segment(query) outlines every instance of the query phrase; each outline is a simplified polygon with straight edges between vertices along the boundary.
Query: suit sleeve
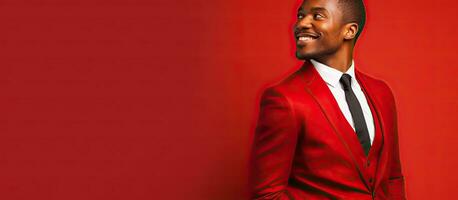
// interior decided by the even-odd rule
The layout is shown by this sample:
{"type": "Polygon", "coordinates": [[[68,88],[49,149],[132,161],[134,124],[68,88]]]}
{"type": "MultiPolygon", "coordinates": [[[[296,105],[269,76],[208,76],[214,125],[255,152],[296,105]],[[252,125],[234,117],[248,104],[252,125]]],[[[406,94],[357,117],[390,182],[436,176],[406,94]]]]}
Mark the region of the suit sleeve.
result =
{"type": "Polygon", "coordinates": [[[271,88],[265,91],[261,97],[260,110],[258,119],[255,130],[250,161],[250,174],[249,172],[251,199],[257,200],[284,200],[291,199],[291,192],[286,190],[295,151],[297,140],[297,128],[295,114],[289,102],[283,95],[271,88]]]}
{"type": "Polygon", "coordinates": [[[398,123],[396,107],[394,98],[393,94],[389,88],[392,101],[393,119],[394,120],[393,125],[394,130],[393,131],[394,135],[393,136],[393,147],[391,158],[391,162],[390,175],[388,180],[389,182],[389,193],[390,199],[397,200],[402,200],[406,199],[404,178],[401,167],[400,155],[399,148],[398,123]]]}

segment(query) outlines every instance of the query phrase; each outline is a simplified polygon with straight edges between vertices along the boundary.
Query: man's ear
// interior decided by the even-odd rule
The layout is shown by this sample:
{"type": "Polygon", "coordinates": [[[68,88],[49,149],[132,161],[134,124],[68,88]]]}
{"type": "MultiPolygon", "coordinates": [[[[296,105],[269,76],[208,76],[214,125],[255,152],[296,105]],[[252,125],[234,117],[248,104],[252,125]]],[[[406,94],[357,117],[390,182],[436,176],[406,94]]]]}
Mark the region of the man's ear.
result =
{"type": "Polygon", "coordinates": [[[351,40],[355,38],[359,28],[358,29],[358,24],[356,23],[349,23],[345,25],[344,34],[344,38],[347,40],[351,40]]]}

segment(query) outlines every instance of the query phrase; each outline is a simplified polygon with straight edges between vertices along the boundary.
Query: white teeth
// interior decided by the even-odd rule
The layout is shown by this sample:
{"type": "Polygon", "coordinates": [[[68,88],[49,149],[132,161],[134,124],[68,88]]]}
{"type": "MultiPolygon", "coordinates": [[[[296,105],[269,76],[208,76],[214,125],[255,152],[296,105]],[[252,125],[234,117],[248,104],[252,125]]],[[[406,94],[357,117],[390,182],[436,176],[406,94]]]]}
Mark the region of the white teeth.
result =
{"type": "Polygon", "coordinates": [[[307,36],[302,36],[298,38],[298,40],[303,41],[309,41],[314,39],[314,38],[307,36]]]}

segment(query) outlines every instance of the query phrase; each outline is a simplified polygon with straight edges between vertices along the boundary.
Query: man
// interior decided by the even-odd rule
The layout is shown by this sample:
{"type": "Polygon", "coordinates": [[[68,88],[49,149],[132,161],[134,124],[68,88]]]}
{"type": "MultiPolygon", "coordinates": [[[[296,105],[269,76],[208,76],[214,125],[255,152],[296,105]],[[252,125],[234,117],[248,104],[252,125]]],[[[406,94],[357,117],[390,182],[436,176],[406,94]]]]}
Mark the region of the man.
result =
{"type": "Polygon", "coordinates": [[[370,77],[356,70],[353,61],[353,51],[355,43],[363,28],[365,21],[365,12],[362,0],[305,0],[299,9],[294,30],[296,41],[296,57],[306,61],[300,69],[278,84],[265,90],[261,99],[261,106],[253,143],[250,175],[252,194],[252,199],[298,200],[309,199],[405,199],[404,180],[400,164],[397,129],[396,109],[392,92],[384,82],[370,77]]]}

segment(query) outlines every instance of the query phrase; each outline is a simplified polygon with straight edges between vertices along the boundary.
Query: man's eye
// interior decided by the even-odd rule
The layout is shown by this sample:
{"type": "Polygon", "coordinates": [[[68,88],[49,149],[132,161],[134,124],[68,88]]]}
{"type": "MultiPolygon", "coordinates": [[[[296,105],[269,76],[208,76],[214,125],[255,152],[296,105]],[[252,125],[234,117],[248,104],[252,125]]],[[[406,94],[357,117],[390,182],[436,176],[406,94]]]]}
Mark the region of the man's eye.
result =
{"type": "Polygon", "coordinates": [[[325,17],[323,15],[316,13],[318,14],[314,14],[314,19],[322,19],[325,17]]]}
{"type": "Polygon", "coordinates": [[[297,18],[300,19],[304,18],[304,15],[303,14],[299,14],[298,13],[297,18]]]}

